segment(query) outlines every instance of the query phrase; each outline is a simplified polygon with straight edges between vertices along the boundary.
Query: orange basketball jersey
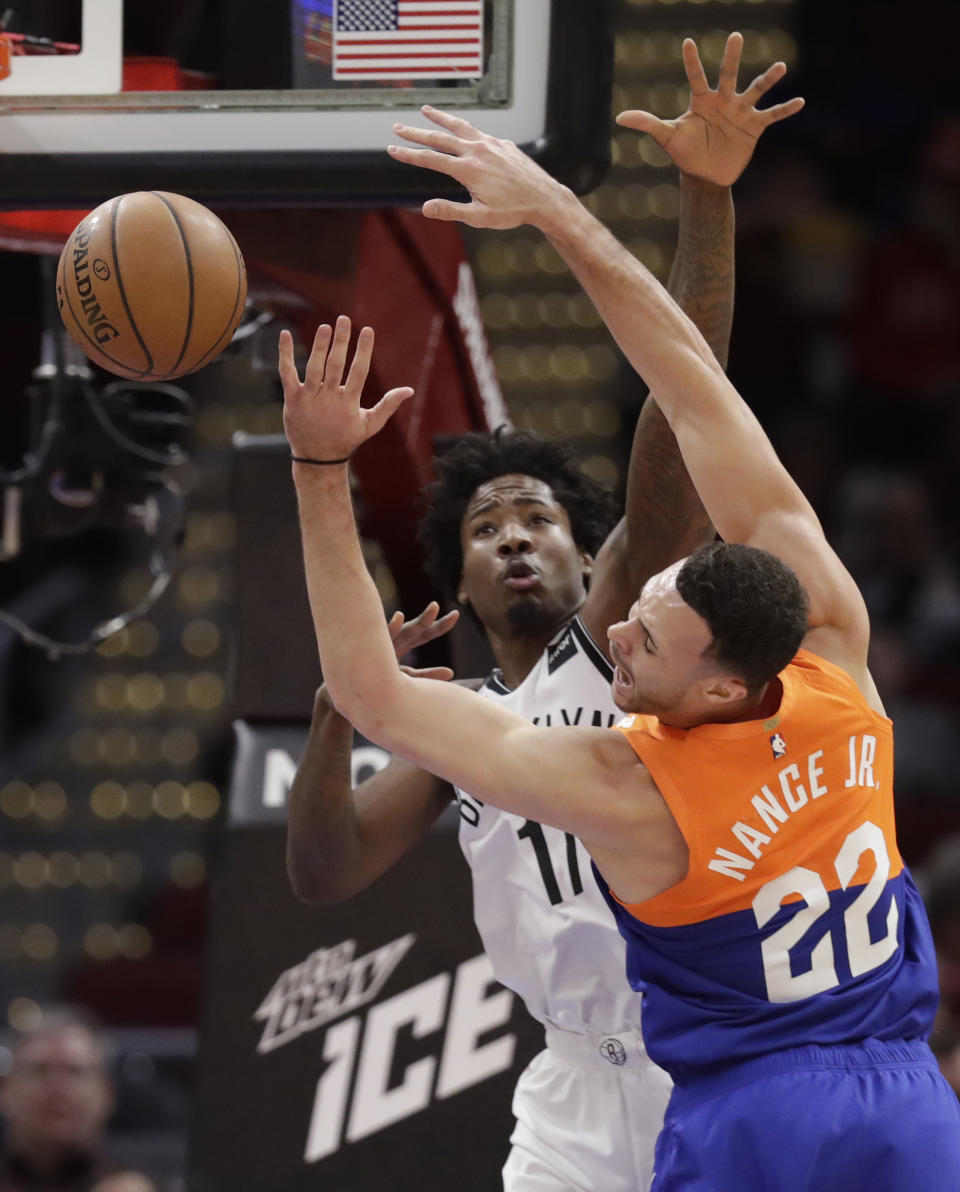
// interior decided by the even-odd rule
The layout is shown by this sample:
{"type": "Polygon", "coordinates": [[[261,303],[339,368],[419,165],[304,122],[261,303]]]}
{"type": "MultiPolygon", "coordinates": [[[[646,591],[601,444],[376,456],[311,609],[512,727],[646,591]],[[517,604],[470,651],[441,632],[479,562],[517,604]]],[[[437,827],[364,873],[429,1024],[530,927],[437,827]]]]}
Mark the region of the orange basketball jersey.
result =
{"type": "Polygon", "coordinates": [[[866,1038],[895,1039],[928,1035],[936,1002],[936,969],[925,912],[896,845],[893,809],[893,736],[891,722],[872,710],[847,672],[803,649],[780,675],[784,689],[778,714],[767,720],[674,729],[646,716],[630,716],[618,726],[651,773],[690,848],[688,875],[674,887],[639,904],[627,905],[607,893],[628,949],[628,973],[632,986],[645,991],[644,1030],[650,1055],[676,1078],[687,1072],[808,1043],[828,1045],[866,1038]]]}

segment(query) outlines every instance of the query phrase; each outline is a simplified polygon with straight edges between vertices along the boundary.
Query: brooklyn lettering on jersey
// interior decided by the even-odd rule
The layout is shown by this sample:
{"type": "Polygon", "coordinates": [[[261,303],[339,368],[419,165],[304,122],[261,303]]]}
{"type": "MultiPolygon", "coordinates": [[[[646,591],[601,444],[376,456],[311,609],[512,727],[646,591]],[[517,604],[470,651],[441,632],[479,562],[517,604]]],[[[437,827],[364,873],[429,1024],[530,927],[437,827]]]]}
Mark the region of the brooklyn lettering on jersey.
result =
{"type": "MultiPolygon", "coordinates": [[[[824,780],[823,752],[821,748],[809,754],[803,763],[785,765],[777,774],[778,793],[765,783],[750,800],[754,813],[734,823],[730,830],[738,844],[749,856],[721,847],[715,848],[713,857],[708,864],[709,869],[741,882],[745,871],[751,870],[764,851],[778,832],[780,825],[815,800],[832,793],[824,780]]],[[[878,783],[874,776],[874,764],[877,742],[873,735],[851,735],[848,742],[848,772],[843,788],[877,789],[878,783]]]]}

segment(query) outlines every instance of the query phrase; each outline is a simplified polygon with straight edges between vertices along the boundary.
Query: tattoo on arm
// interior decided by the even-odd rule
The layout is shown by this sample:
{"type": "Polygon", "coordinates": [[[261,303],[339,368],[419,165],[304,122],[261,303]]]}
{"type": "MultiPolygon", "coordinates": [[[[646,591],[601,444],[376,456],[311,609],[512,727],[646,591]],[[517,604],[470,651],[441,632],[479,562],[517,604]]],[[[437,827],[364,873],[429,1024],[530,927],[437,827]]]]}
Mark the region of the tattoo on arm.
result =
{"type": "Polygon", "coordinates": [[[628,549],[640,572],[637,578],[641,581],[697,547],[713,540],[713,527],[688,474],[671,429],[655,401],[648,397],[639,416],[632,449],[626,496],[628,549]]]}
{"type": "MultiPolygon", "coordinates": [[[[688,475],[673,433],[653,397],[648,398],[640,415],[633,440],[626,495],[628,547],[634,576],[641,580],[713,538],[712,524],[688,475]]],[[[734,298],[734,217],[730,190],[698,179],[682,176],[679,241],[668,285],[669,292],[698,327],[722,366],[727,362],[734,298]]]]}
{"type": "Polygon", "coordinates": [[[727,365],[734,301],[734,212],[730,190],[698,179],[681,176],[681,210],[679,240],[668,284],[670,294],[698,327],[722,367],[727,365]]]}

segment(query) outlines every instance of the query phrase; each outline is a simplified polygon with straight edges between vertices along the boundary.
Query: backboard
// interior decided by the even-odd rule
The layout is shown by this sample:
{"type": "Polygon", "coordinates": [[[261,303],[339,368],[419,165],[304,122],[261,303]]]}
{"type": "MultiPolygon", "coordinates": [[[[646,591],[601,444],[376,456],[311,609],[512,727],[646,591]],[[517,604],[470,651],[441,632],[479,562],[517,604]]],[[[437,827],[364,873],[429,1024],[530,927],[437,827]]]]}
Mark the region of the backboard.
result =
{"type": "Polygon", "coordinates": [[[162,188],[217,203],[406,204],[456,190],[448,180],[396,163],[385,154],[395,120],[422,120],[416,109],[425,101],[463,114],[491,133],[514,140],[552,172],[581,192],[594,184],[607,165],[612,55],[608,0],[289,0],[266,6],[259,0],[230,0],[217,6],[219,70],[180,90],[140,90],[130,57],[118,62],[120,0],[72,0],[83,7],[84,46],[75,58],[92,60],[94,39],[102,50],[111,39],[101,28],[104,18],[112,30],[113,61],[101,63],[102,89],[91,93],[89,78],[38,92],[37,65],[47,68],[44,77],[76,78],[79,67],[65,57],[32,64],[34,75],[16,58],[11,76],[0,83],[0,137],[4,208],[90,206],[129,190],[162,188]],[[122,66],[125,89],[115,86],[122,66]]]}

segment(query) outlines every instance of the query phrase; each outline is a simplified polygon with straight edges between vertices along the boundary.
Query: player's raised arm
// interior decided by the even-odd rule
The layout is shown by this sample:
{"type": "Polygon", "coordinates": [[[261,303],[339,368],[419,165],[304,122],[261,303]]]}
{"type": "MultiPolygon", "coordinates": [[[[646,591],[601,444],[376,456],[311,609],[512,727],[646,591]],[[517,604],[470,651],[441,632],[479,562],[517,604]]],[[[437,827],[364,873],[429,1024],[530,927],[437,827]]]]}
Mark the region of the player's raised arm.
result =
{"type": "MultiPolygon", "coordinates": [[[[469,203],[429,200],[423,213],[438,219],[458,219],[478,227],[506,228],[528,223],[544,232],[584,286],[625,354],[650,387],[678,439],[684,461],[710,517],[723,539],[770,549],[794,568],[810,595],[811,626],[819,629],[816,647],[863,680],[868,634],[866,611],[856,586],[826,541],[813,510],[780,463],[760,425],[725,376],[700,333],[652,275],[561,185],[553,180],[512,143],[485,135],[463,120],[432,109],[424,109],[439,130],[400,129],[401,135],[421,148],[394,147],[391,151],[401,160],[435,169],[460,181],[472,195],[469,203]]],[[[757,113],[769,125],[796,108],[788,104],[757,113]]],[[[764,87],[762,75],[743,94],[761,96],[764,87]]],[[[729,77],[720,85],[734,88],[729,77]]],[[[639,127],[636,112],[629,121],[639,127]]]]}
{"type": "MultiPolygon", "coordinates": [[[[677,248],[666,288],[697,327],[720,364],[726,368],[734,304],[734,209],[731,188],[747,165],[768,121],[755,107],[756,97],[782,78],[786,68],[781,62],[770,66],[747,93],[737,94],[735,87],[743,39],[732,33],[726,46],[717,89],[709,88],[694,41],[687,39],[683,46],[684,67],[690,87],[689,107],[677,120],[661,121],[644,112],[623,113],[619,122],[653,135],[679,168],[681,199],[677,248]]],[[[686,469],[674,435],[651,393],[641,413],[635,430],[627,476],[625,514],[595,561],[590,590],[581,615],[596,638],[603,640],[608,623],[623,616],[641,586],[653,574],[713,539],[714,529],[686,469]]],[[[796,100],[783,115],[790,115],[800,103],[796,100]]]]}
{"type": "Polygon", "coordinates": [[[869,682],[864,672],[869,631],[865,607],[855,584],[827,542],[813,510],[776,455],[761,426],[723,372],[697,330],[673,302],[656,280],[604,231],[599,232],[592,221],[571,208],[550,227],[549,234],[595,302],[622,349],[651,388],[678,441],[687,468],[713,524],[723,540],[764,548],[778,555],[795,570],[810,597],[810,625],[820,634],[813,646],[849,670],[861,684],[869,682]]]}
{"type": "MultiPolygon", "coordinates": [[[[398,757],[353,788],[351,770],[354,729],[336,710],[324,685],[316,694],[309,734],[288,797],[286,865],[291,887],[301,900],[311,903],[338,903],[370,885],[421,839],[452,798],[449,785],[398,757]]],[[[397,658],[450,630],[460,614],[455,611],[440,618],[438,605],[434,601],[417,617],[407,622],[399,612],[387,624],[397,658]]],[[[446,667],[414,672],[425,678],[448,679],[453,675],[446,667]]]]}
{"type": "Polygon", "coordinates": [[[355,525],[345,459],[384,423],[411,391],[394,389],[369,411],[359,406],[360,392],[369,367],[374,335],[368,327],[361,331],[350,372],[343,383],[350,332],[349,320],[341,318],[333,335],[329,326],[319,329],[302,384],[296,371],[289,332],[281,333],[280,370],[285,393],[284,422],[293,457],[308,591],[327,689],[337,709],[367,737],[497,807],[571,831],[588,843],[612,849],[642,848],[650,817],[664,816],[664,804],[624,738],[607,730],[551,728],[549,736],[507,710],[460,687],[408,676],[399,669],[375,585],[366,570],[355,525]]]}

